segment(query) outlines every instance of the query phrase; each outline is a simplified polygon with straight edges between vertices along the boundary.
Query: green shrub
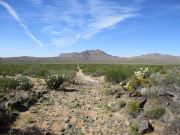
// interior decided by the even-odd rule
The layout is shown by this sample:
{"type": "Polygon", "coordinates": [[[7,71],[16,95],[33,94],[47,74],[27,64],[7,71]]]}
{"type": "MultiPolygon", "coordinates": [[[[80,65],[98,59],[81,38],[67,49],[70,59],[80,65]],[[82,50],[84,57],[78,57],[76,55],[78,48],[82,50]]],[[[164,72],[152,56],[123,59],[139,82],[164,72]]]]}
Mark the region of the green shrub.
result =
{"type": "Polygon", "coordinates": [[[50,73],[46,70],[44,69],[38,69],[35,76],[37,77],[44,78],[50,73]]]}
{"type": "Polygon", "coordinates": [[[67,70],[63,72],[60,74],[64,74],[65,78],[64,76],[65,79],[64,80],[69,83],[75,84],[75,80],[76,74],[74,71],[70,70],[69,71],[67,70]]]}
{"type": "Polygon", "coordinates": [[[133,101],[129,103],[127,108],[127,112],[131,115],[132,115],[141,108],[140,107],[140,106],[138,102],[137,101],[133,101]]]}
{"type": "Polygon", "coordinates": [[[76,74],[76,72],[72,70],[63,70],[57,71],[51,70],[49,73],[52,75],[57,75],[62,76],[63,74],[64,78],[64,82],[66,82],[68,84],[76,84],[75,80],[76,74]]]}
{"type": "Polygon", "coordinates": [[[12,89],[16,89],[17,88],[19,84],[17,80],[13,78],[4,78],[0,79],[0,88],[7,90],[12,89]]]}
{"type": "Polygon", "coordinates": [[[133,77],[128,81],[128,82],[123,85],[123,88],[126,90],[130,93],[134,93],[139,86],[141,85],[139,80],[137,78],[133,77]]]}
{"type": "Polygon", "coordinates": [[[49,73],[49,71],[41,68],[35,67],[31,67],[33,68],[27,69],[27,70],[23,72],[23,75],[27,76],[36,77],[45,78],[49,73]]]}
{"type": "Polygon", "coordinates": [[[167,67],[166,67],[163,65],[155,65],[157,66],[152,66],[152,68],[150,70],[151,73],[157,73],[158,72],[162,74],[166,74],[167,72],[167,67]]]}
{"type": "Polygon", "coordinates": [[[1,73],[4,78],[8,75],[8,71],[2,71],[1,73]]]}
{"type": "Polygon", "coordinates": [[[166,112],[165,108],[161,107],[162,108],[154,108],[150,110],[145,111],[144,115],[145,113],[145,117],[146,116],[151,118],[158,119],[163,116],[166,112]]]}
{"type": "Polygon", "coordinates": [[[149,69],[148,67],[144,68],[141,68],[137,71],[134,72],[134,76],[133,76],[125,82],[121,82],[120,85],[131,94],[135,92],[136,92],[137,88],[140,87],[148,88],[152,86],[154,82],[152,78],[150,77],[148,76],[150,76],[149,69]]]}
{"type": "Polygon", "coordinates": [[[131,135],[138,135],[139,127],[138,123],[136,122],[132,122],[130,125],[130,131],[131,135]]]}
{"type": "Polygon", "coordinates": [[[18,84],[19,82],[18,89],[21,90],[31,90],[29,89],[33,88],[33,84],[31,80],[26,77],[19,77],[18,79],[17,77],[18,84]]]}
{"type": "Polygon", "coordinates": [[[149,67],[145,67],[147,68],[138,68],[140,69],[134,72],[134,73],[137,79],[144,79],[150,76],[149,67]]]}
{"type": "Polygon", "coordinates": [[[46,79],[46,83],[49,89],[57,89],[55,90],[62,88],[63,84],[65,80],[65,75],[64,74],[62,75],[52,75],[47,77],[46,79]]]}
{"type": "Polygon", "coordinates": [[[150,88],[153,84],[154,80],[152,80],[149,76],[148,78],[139,80],[140,81],[140,85],[145,88],[150,88]]]}
{"type": "Polygon", "coordinates": [[[166,77],[163,81],[163,83],[168,84],[175,84],[180,87],[180,73],[175,71],[171,71],[166,77]]]}
{"type": "Polygon", "coordinates": [[[120,82],[125,80],[129,77],[133,75],[133,73],[131,69],[127,68],[128,69],[124,68],[114,68],[106,70],[105,75],[107,81],[115,83],[120,83],[120,82]]]}
{"type": "Polygon", "coordinates": [[[19,86],[19,82],[15,79],[7,79],[7,88],[10,89],[15,89],[19,86]]]}
{"type": "Polygon", "coordinates": [[[105,72],[103,68],[97,68],[95,72],[93,74],[94,77],[102,76],[106,73],[105,72]]]}
{"type": "Polygon", "coordinates": [[[4,78],[0,78],[0,88],[3,89],[8,89],[6,88],[7,84],[6,79],[4,78]]]}

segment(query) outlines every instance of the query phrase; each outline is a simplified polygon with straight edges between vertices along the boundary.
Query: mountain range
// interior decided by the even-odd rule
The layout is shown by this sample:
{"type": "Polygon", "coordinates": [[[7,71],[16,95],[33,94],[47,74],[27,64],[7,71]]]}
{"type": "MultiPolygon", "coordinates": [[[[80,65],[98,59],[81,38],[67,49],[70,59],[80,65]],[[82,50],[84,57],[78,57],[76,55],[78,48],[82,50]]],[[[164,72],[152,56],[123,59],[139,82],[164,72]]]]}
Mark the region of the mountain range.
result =
{"type": "Polygon", "coordinates": [[[163,54],[155,53],[147,54],[139,56],[129,57],[123,57],[113,56],[106,53],[105,52],[98,49],[96,50],[88,50],[80,52],[67,53],[63,53],[56,57],[27,57],[29,56],[16,57],[0,58],[0,63],[90,63],[109,64],[178,64],[179,66],[180,62],[180,56],[165,55],[163,54]]]}

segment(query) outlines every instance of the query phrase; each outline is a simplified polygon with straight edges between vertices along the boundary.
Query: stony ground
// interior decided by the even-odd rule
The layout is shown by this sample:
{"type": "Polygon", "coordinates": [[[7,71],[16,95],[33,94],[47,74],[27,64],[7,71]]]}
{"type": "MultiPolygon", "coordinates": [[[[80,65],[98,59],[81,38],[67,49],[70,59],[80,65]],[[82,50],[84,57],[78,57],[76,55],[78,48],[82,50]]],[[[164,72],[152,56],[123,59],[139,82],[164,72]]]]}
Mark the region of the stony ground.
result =
{"type": "MultiPolygon", "coordinates": [[[[129,135],[129,123],[127,114],[121,110],[117,112],[112,112],[106,109],[106,105],[114,100],[106,97],[102,94],[102,90],[104,89],[105,85],[103,77],[94,78],[89,76],[84,75],[81,71],[77,73],[76,81],[81,85],[68,87],[63,91],[50,91],[43,95],[43,96],[34,106],[30,107],[28,111],[20,113],[17,119],[13,124],[11,128],[15,130],[16,129],[21,129],[21,130],[33,127],[39,128],[43,130],[45,134],[55,134],[59,135],[63,134],[72,135],[84,135],[82,134],[89,135],[129,135]]],[[[45,87],[40,87],[38,85],[36,89],[45,89],[45,87]]],[[[41,80],[33,80],[33,82],[41,80]]]]}
{"type": "MultiPolygon", "coordinates": [[[[10,94],[13,98],[5,102],[4,105],[11,105],[12,109],[14,105],[19,107],[19,100],[28,99],[27,101],[34,99],[29,97],[38,97],[36,101],[28,107],[26,111],[22,112],[19,110],[19,115],[13,123],[11,124],[9,134],[12,135],[131,135],[141,134],[152,135],[179,135],[180,133],[180,92],[179,81],[171,82],[172,79],[165,80],[163,79],[165,75],[157,74],[152,75],[160,82],[157,82],[152,86],[148,88],[141,88],[131,95],[119,85],[114,85],[110,83],[105,83],[103,76],[99,77],[93,77],[86,75],[79,69],[79,72],[77,72],[75,80],[76,84],[69,84],[65,85],[64,89],[59,91],[53,90],[48,90],[44,79],[30,78],[34,84],[34,88],[30,91],[16,91],[10,94]],[[135,109],[131,115],[128,112],[128,108],[133,101],[138,103],[139,107],[135,109]],[[154,113],[146,114],[145,112],[159,107],[164,108],[165,112],[162,116],[159,110],[154,113]],[[133,122],[137,123],[138,129],[132,128],[133,122]]],[[[26,102],[22,102],[23,106],[27,106],[26,102]]]]}

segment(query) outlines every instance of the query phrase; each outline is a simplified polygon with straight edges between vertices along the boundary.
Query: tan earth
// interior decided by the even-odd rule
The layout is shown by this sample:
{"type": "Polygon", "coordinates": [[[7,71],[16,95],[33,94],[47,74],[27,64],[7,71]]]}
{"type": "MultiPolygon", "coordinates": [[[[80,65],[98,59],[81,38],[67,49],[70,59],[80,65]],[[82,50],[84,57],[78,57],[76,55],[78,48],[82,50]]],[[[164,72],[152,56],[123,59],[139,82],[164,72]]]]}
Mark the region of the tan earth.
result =
{"type": "MultiPolygon", "coordinates": [[[[76,82],[80,84],[76,86],[68,86],[66,91],[50,91],[41,98],[36,105],[32,106],[27,112],[22,112],[14,123],[13,122],[12,128],[19,129],[24,129],[28,127],[32,127],[36,126],[54,134],[61,135],[93,135],[129,135],[129,125],[128,118],[127,114],[123,112],[125,110],[121,110],[117,112],[113,112],[109,111],[106,107],[109,102],[114,102],[112,101],[116,99],[110,99],[102,94],[102,92],[105,86],[104,77],[93,77],[84,75],[81,69],[77,74],[76,78],[76,82]]],[[[35,85],[37,81],[41,81],[43,85],[43,80],[34,79],[35,85]]],[[[36,86],[37,91],[40,86],[36,86]]],[[[41,89],[44,87],[41,85],[41,89]]]]}

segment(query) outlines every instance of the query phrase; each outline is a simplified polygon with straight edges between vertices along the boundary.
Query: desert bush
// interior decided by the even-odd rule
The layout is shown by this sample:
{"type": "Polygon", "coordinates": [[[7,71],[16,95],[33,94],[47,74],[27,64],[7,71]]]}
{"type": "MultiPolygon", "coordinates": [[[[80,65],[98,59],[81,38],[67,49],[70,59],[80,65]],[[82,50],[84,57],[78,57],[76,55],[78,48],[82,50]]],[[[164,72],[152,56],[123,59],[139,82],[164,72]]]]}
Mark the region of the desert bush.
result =
{"type": "Polygon", "coordinates": [[[166,84],[175,84],[179,86],[180,88],[180,73],[176,71],[172,71],[168,74],[167,75],[165,78],[162,82],[166,84]]]}
{"type": "Polygon", "coordinates": [[[2,71],[1,74],[4,78],[8,75],[8,71],[2,71]]]}
{"type": "Polygon", "coordinates": [[[29,64],[4,64],[0,65],[0,75],[2,75],[2,72],[7,73],[5,74],[11,76],[17,74],[22,74],[22,72],[23,72],[31,67],[31,65],[29,64]]]}
{"type": "Polygon", "coordinates": [[[130,134],[133,135],[138,135],[139,127],[138,123],[136,122],[132,122],[130,125],[130,134]]]}
{"type": "Polygon", "coordinates": [[[17,80],[19,84],[17,89],[22,90],[31,90],[29,89],[33,88],[33,84],[31,80],[26,77],[18,77],[17,80]]]}
{"type": "Polygon", "coordinates": [[[0,78],[0,102],[3,101],[6,95],[7,93],[8,95],[8,91],[6,91],[10,88],[7,87],[7,82],[6,80],[5,82],[6,78],[0,78]]]}
{"type": "Polygon", "coordinates": [[[132,69],[130,68],[114,68],[106,70],[105,75],[107,81],[115,83],[120,83],[120,82],[125,80],[133,75],[132,69]]]}
{"type": "Polygon", "coordinates": [[[0,78],[0,88],[2,89],[6,89],[7,83],[5,78],[0,78]]]}
{"type": "Polygon", "coordinates": [[[103,68],[97,68],[95,72],[93,74],[94,77],[102,76],[106,73],[105,72],[103,68]]]}
{"type": "Polygon", "coordinates": [[[140,80],[140,79],[144,79],[148,77],[149,77],[150,74],[149,69],[148,67],[144,68],[140,68],[137,72],[136,70],[134,73],[136,77],[136,78],[140,80]]]}
{"type": "Polygon", "coordinates": [[[121,82],[120,85],[121,85],[123,89],[127,90],[130,93],[134,93],[138,87],[141,87],[148,88],[152,86],[154,82],[152,78],[148,76],[150,76],[150,75],[148,67],[144,68],[141,68],[137,71],[134,72],[134,76],[131,77],[131,78],[124,82],[121,82]]]}
{"type": "Polygon", "coordinates": [[[127,109],[128,114],[132,115],[141,108],[140,107],[140,106],[138,102],[136,101],[132,101],[128,104],[127,109]]]}
{"type": "Polygon", "coordinates": [[[63,84],[65,81],[65,75],[63,74],[61,75],[52,75],[47,77],[46,79],[46,83],[49,89],[55,89],[56,90],[62,88],[63,84]]]}
{"type": "Polygon", "coordinates": [[[5,86],[9,89],[16,89],[19,85],[19,81],[18,83],[17,79],[12,78],[12,79],[9,78],[5,81],[7,81],[7,86],[5,86]]]}
{"type": "Polygon", "coordinates": [[[121,86],[130,93],[134,93],[136,90],[140,85],[140,81],[137,79],[133,77],[134,78],[131,78],[128,82],[123,85],[121,86]]]}
{"type": "Polygon", "coordinates": [[[44,78],[50,73],[46,70],[44,69],[40,69],[38,70],[37,71],[37,72],[35,76],[37,77],[44,78]]]}
{"type": "Polygon", "coordinates": [[[45,78],[49,73],[48,70],[43,69],[38,67],[39,66],[35,67],[37,66],[34,66],[28,69],[23,72],[23,75],[28,76],[41,78],[45,78]]]}
{"type": "Polygon", "coordinates": [[[30,90],[33,86],[32,82],[26,77],[20,77],[16,79],[12,78],[6,78],[0,79],[0,88],[6,90],[10,90],[15,89],[13,90],[17,89],[26,90],[30,90]]]}
{"type": "Polygon", "coordinates": [[[155,84],[155,80],[153,80],[153,79],[149,77],[149,78],[138,80],[140,81],[140,85],[145,88],[150,88],[153,84],[154,82],[155,84]]]}
{"type": "Polygon", "coordinates": [[[75,83],[75,81],[76,73],[74,71],[70,70],[69,71],[67,70],[62,73],[60,74],[64,74],[65,78],[65,81],[71,83],[75,83]]]}
{"type": "Polygon", "coordinates": [[[17,80],[13,78],[1,78],[0,81],[0,88],[7,90],[12,89],[16,89],[17,88],[19,84],[17,80]]]}
{"type": "Polygon", "coordinates": [[[149,117],[150,118],[158,119],[163,116],[166,112],[165,108],[161,107],[163,108],[156,108],[146,111],[145,110],[145,114],[144,112],[145,116],[149,117]]]}

